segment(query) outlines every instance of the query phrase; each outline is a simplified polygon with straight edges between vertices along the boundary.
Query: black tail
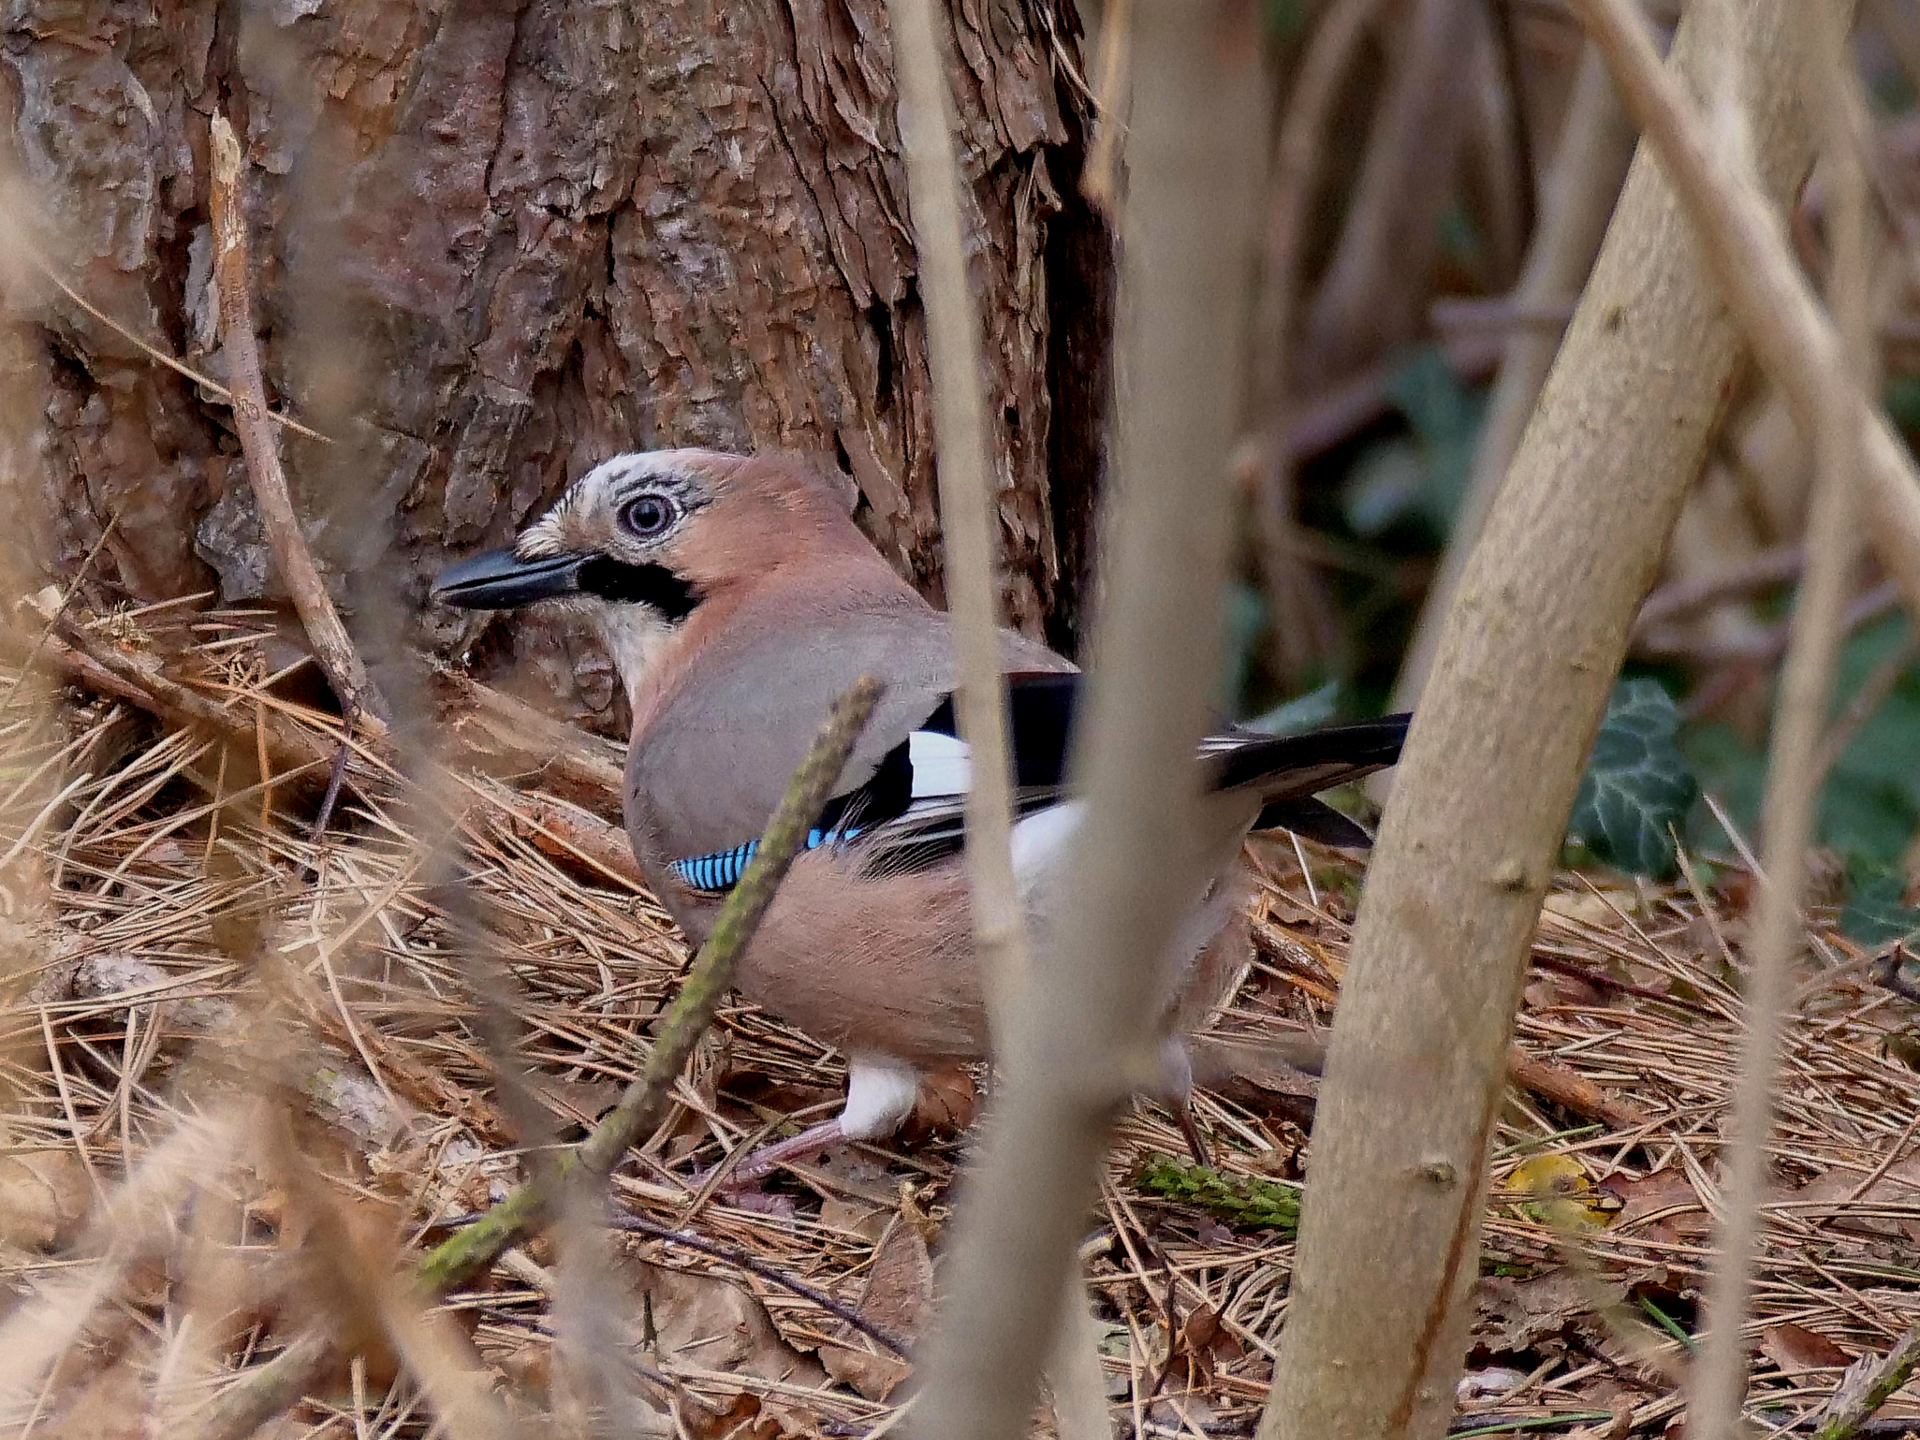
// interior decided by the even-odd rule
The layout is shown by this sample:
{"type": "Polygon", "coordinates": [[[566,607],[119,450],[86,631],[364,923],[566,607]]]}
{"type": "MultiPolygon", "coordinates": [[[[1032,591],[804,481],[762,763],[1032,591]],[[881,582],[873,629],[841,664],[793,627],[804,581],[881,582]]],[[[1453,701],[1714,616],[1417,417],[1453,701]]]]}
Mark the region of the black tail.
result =
{"type": "Polygon", "coordinates": [[[1269,802],[1316,793],[1395,764],[1403,745],[1410,715],[1400,715],[1275,738],[1248,734],[1244,742],[1213,754],[1211,783],[1215,789],[1255,788],[1269,802]]]}
{"type": "Polygon", "coordinates": [[[1284,829],[1315,841],[1348,848],[1366,848],[1372,837],[1356,822],[1314,798],[1316,793],[1363,777],[1397,762],[1410,716],[1402,715],[1283,737],[1248,737],[1244,743],[1216,753],[1209,762],[1214,768],[1212,783],[1216,789],[1254,788],[1264,801],[1254,830],[1284,829]]]}

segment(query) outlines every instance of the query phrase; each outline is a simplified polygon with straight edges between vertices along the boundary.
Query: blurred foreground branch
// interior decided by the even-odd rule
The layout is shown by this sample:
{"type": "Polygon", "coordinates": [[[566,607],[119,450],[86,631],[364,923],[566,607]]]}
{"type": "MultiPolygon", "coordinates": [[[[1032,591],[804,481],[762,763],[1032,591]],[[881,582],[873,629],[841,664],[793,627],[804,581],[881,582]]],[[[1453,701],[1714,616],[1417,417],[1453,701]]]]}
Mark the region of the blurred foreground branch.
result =
{"type": "MultiPolygon", "coordinates": [[[[1575,301],[1591,270],[1631,160],[1635,136],[1600,57],[1590,47],[1581,60],[1545,194],[1542,217],[1513,297],[1517,309],[1542,309],[1575,301]]],[[[1484,525],[1562,340],[1559,328],[1517,326],[1509,336],[1476,449],[1467,492],[1396,681],[1392,709],[1413,709],[1428,674],[1439,631],[1472,547],[1484,525]]],[[[1390,771],[1376,778],[1381,788],[1390,785],[1390,771]]]]}
{"type": "MultiPolygon", "coordinates": [[[[985,365],[978,307],[968,275],[962,175],[955,145],[956,122],[933,0],[889,0],[910,194],[926,308],[942,536],[959,683],[959,729],[972,754],[965,820],[973,942],[984,977],[995,1050],[1003,1050],[1011,1018],[1026,987],[1030,959],[1011,855],[1013,771],[998,611],[999,522],[986,416],[985,365]]],[[[1098,1352],[1077,1327],[1063,1327],[1048,1377],[1063,1440],[1103,1440],[1109,1428],[1098,1352]]],[[[1067,1275],[1066,1304],[1085,1314],[1086,1304],[1079,1274],[1067,1275]]]]}
{"type": "MultiPolygon", "coordinates": [[[[1799,49],[1812,60],[1809,89],[1818,86],[1828,115],[1828,162],[1834,195],[1834,302],[1846,323],[1847,339],[1819,307],[1765,198],[1742,168],[1738,113],[1703,117],[1661,67],[1638,14],[1625,0],[1577,0],[1576,7],[1682,196],[1732,304],[1772,376],[1786,389],[1818,460],[1810,506],[1805,574],[1799,590],[1771,736],[1762,849],[1766,878],[1755,923],[1730,1147],[1723,1156],[1725,1202],[1716,1227],[1719,1253],[1707,1291],[1706,1333],[1695,1374],[1688,1431],[1702,1440],[1730,1440],[1741,1432],[1747,1383],[1746,1319],[1751,1300],[1760,1211],[1768,1185],[1767,1150],[1789,971],[1802,939],[1801,903],[1822,775],[1818,762],[1855,558],[1853,487],[1871,432],[1888,430],[1855,371],[1867,363],[1871,261],[1866,189],[1846,42],[1851,11],[1835,3],[1801,8],[1799,49]]],[[[1920,481],[1901,443],[1887,432],[1885,454],[1862,476],[1885,492],[1879,518],[1898,529],[1906,491],[1920,512],[1920,481]]],[[[1908,568],[1909,595],[1920,618],[1920,526],[1907,544],[1897,533],[1883,538],[1882,552],[1892,573],[1908,568]]],[[[1738,65],[1738,51],[1728,51],[1723,65],[1738,65]]]]}
{"type": "MultiPolygon", "coordinates": [[[[630,1146],[658,1122],[669,1091],[730,988],[740,958],[844,766],[882,691],[879,681],[865,677],[841,697],[798,768],[740,880],[723,905],[710,938],[697,955],[647,1055],[642,1071],[627,1087],[615,1109],[561,1163],[525,1183],[478,1220],[432,1251],[416,1270],[415,1283],[424,1292],[435,1295],[480,1273],[530,1228],[539,1226],[557,1197],[556,1187],[574,1178],[607,1176],[630,1146]]],[[[329,1362],[333,1345],[309,1334],[227,1390],[199,1416],[201,1440],[238,1440],[303,1395],[329,1362]]]]}
{"type": "MultiPolygon", "coordinates": [[[[1507,1049],[1526,957],[1586,755],[1685,492],[1701,466],[1740,360],[1741,341],[1661,168],[1643,148],[1634,165],[1590,281],[1445,621],[1374,853],[1335,1022],[1315,1130],[1315,1155],[1290,1306],[1261,1440],[1369,1440],[1441,1434],[1452,1411],[1486,1191],[1487,1146],[1505,1085],[1507,1049]]],[[[1732,20],[1716,10],[1689,11],[1669,63],[1690,74],[1728,47],[1741,47],[1755,161],[1776,206],[1797,188],[1811,160],[1810,128],[1800,96],[1799,0],[1753,0],[1732,20]]]]}
{"type": "MultiPolygon", "coordinates": [[[[1832,385],[1842,387],[1855,431],[1869,539],[1887,574],[1899,586],[1910,614],[1920,621],[1920,470],[1874,399],[1848,373],[1837,328],[1821,309],[1808,280],[1795,261],[1782,224],[1760,190],[1742,175],[1735,147],[1715,132],[1660,67],[1642,21],[1622,0],[1574,0],[1574,9],[1604,52],[1630,109],[1656,144],[1664,167],[1683,199],[1717,281],[1767,374],[1787,395],[1802,433],[1815,434],[1832,385]]],[[[1856,150],[1870,142],[1860,129],[1865,117],[1849,104],[1847,122],[1856,150]]],[[[1805,7],[1803,23],[1820,18],[1827,6],[1805,7]]]]}
{"type": "Polygon", "coordinates": [[[1073,834],[1066,890],[1014,1024],[999,1112],[992,1116],[956,1222],[950,1290],[925,1361],[925,1385],[911,1422],[922,1435],[985,1440],[1024,1432],[1113,1119],[1132,1092],[1158,1082],[1163,1066],[1153,1026],[1166,995],[1165,963],[1179,918],[1204,885],[1193,747],[1204,730],[1219,647],[1221,586],[1227,538],[1226,457],[1239,390],[1239,336],[1255,230],[1254,194],[1265,87],[1253,11],[1240,6],[1145,0],[1133,10],[1135,77],[1123,235],[1121,378],[1109,579],[1094,640],[1095,665],[1073,762],[1087,817],[1073,834]]]}

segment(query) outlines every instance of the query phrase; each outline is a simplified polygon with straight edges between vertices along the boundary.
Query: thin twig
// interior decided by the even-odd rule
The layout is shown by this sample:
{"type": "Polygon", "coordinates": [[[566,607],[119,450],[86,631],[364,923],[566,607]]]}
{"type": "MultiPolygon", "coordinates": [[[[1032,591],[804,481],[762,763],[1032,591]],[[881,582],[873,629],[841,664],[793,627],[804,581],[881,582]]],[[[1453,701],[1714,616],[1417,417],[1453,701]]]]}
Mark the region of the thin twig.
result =
{"type": "Polygon", "coordinates": [[[998,530],[983,381],[984,354],[979,316],[967,274],[965,229],[952,102],[932,0],[889,0],[908,177],[926,310],[945,570],[959,675],[958,718],[972,757],[966,803],[966,845],[975,943],[999,1029],[1024,980],[1025,938],[1009,848],[1012,820],[1010,746],[995,579],[998,530]]]}
{"type": "MultiPolygon", "coordinates": [[[[75,306],[119,335],[155,362],[227,401],[237,408],[240,402],[229,388],[201,372],[195,370],[147,341],[91,303],[60,275],[32,241],[16,226],[10,226],[12,239],[31,264],[75,306]]],[[[331,438],[280,412],[266,411],[267,420],[321,443],[332,444],[331,438]]]]}
{"type": "Polygon", "coordinates": [[[713,1241],[687,1229],[677,1229],[632,1212],[622,1212],[612,1218],[615,1228],[645,1235],[698,1251],[749,1272],[809,1300],[902,1358],[911,1360],[910,1343],[820,1288],[790,1275],[740,1249],[713,1241]]]}
{"type": "MultiPolygon", "coordinates": [[[[728,897],[664,1020],[640,1074],[630,1082],[617,1105],[571,1155],[573,1163],[588,1175],[607,1176],[634,1142],[657,1124],[673,1084],[730,988],[739,962],[811,824],[815,821],[883,689],[880,681],[864,676],[837,703],[796,773],[743,875],[728,897]]],[[[538,1224],[553,1198],[537,1179],[527,1182],[470,1226],[432,1251],[419,1268],[420,1282],[432,1290],[444,1290],[479,1272],[531,1225],[538,1224]]]]}
{"type": "Polygon", "coordinates": [[[342,717],[342,733],[319,809],[309,833],[310,842],[317,844],[324,835],[341,792],[351,751],[351,740],[358,707],[350,703],[342,717]]]}
{"type": "MultiPolygon", "coordinates": [[[[616,1108],[599,1122],[587,1140],[430,1253],[415,1270],[415,1284],[427,1293],[441,1293],[482,1271],[523,1234],[542,1223],[554,1201],[553,1187],[582,1175],[605,1176],[639,1137],[656,1124],[675,1080],[728,990],[738,962],[882,693],[879,681],[865,676],[840,698],[794,775],[745,872],[723,906],[709,940],[696,957],[661,1027],[640,1075],[630,1083],[616,1108]]],[[[240,1440],[275,1412],[268,1400],[303,1394],[332,1359],[332,1344],[309,1335],[226,1391],[202,1414],[202,1440],[240,1440]]]]}
{"type": "Polygon", "coordinates": [[[343,705],[384,719],[388,712],[333,605],[300,525],[279,456],[277,438],[269,423],[260,358],[253,328],[247,236],[241,197],[242,155],[236,136],[223,115],[215,114],[211,124],[211,210],[222,335],[234,389],[231,402],[250,481],[273,558],[321,664],[343,705]]]}
{"type": "Polygon", "coordinates": [[[1641,16],[1629,0],[1570,0],[1573,9],[1601,50],[1626,103],[1656,149],[1730,305],[1769,376],[1787,396],[1804,431],[1813,432],[1831,384],[1845,384],[1856,428],[1865,531],[1886,572],[1899,586],[1910,613],[1920,617],[1920,471],[1880,408],[1870,403],[1859,381],[1847,379],[1838,333],[1822,311],[1769,206],[1727,147],[1716,143],[1705,119],[1661,63],[1641,16]]]}

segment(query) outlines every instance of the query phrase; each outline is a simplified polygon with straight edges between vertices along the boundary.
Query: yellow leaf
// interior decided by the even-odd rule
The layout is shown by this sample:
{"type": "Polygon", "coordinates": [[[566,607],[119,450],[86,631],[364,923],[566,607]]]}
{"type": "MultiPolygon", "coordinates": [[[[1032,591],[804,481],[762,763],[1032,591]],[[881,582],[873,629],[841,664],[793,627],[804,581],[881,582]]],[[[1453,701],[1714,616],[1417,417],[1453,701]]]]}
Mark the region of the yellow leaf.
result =
{"type": "Polygon", "coordinates": [[[1620,1208],[1617,1202],[1597,1193],[1579,1160],[1567,1154],[1540,1154],[1522,1162],[1509,1174],[1506,1192],[1515,1199],[1528,1198],[1519,1207],[1526,1216],[1558,1230],[1588,1230],[1606,1228],[1620,1208]]]}

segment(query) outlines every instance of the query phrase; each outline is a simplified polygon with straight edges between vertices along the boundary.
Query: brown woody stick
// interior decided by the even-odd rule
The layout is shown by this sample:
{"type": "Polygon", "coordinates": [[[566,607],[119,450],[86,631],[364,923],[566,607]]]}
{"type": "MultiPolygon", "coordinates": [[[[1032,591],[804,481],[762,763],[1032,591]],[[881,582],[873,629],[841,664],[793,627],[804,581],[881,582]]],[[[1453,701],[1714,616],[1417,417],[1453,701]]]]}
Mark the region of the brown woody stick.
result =
{"type": "Polygon", "coordinates": [[[268,410],[251,308],[248,245],[242,204],[240,144],[224,115],[216,113],[211,122],[211,205],[221,332],[232,389],[232,407],[251,485],[274,560],[330,684],[348,712],[388,719],[387,707],[372,682],[328,594],[296,515],[268,410]]]}
{"type": "MultiPolygon", "coordinates": [[[[837,701],[790,783],[742,878],[723,906],[712,935],[697,955],[638,1076],[627,1087],[618,1105],[553,1171],[540,1173],[432,1252],[417,1267],[412,1280],[416,1290],[435,1295],[484,1271],[523,1234],[541,1225],[552,1210],[558,1184],[608,1175],[658,1117],[672,1084],[730,988],[737,964],[885,688],[873,677],[862,677],[837,701]]],[[[199,1440],[238,1440],[297,1400],[319,1378],[334,1351],[331,1338],[310,1330],[280,1354],[231,1386],[200,1413],[199,1440]]]]}
{"type": "MultiPolygon", "coordinates": [[[[1512,1022],[1532,936],[1585,758],[1622,659],[1635,611],[1653,582],[1671,527],[1713,435],[1741,355],[1741,338],[1659,164],[1642,148],[1559,356],[1449,611],[1372,859],[1329,1049],[1290,1307],[1260,1440],[1366,1440],[1439,1436],[1451,1414],[1466,1335],[1465,1293],[1475,1277],[1490,1137],[1505,1087],[1512,1022]]],[[[1804,0],[1747,0],[1735,25],[1689,7],[1669,63],[1694,76],[1731,46],[1744,51],[1757,163],[1775,205],[1800,184],[1811,157],[1795,35],[1804,0]]]]}

